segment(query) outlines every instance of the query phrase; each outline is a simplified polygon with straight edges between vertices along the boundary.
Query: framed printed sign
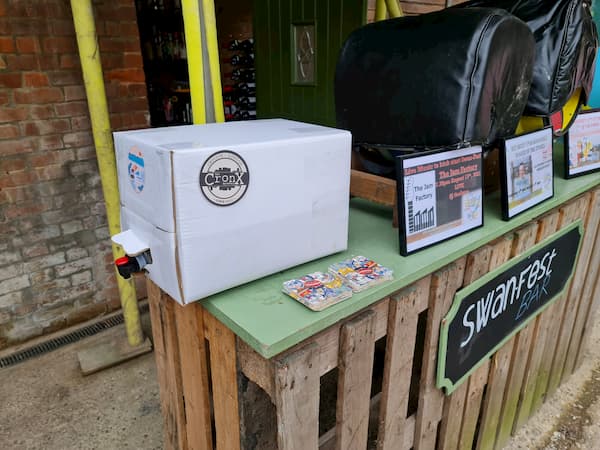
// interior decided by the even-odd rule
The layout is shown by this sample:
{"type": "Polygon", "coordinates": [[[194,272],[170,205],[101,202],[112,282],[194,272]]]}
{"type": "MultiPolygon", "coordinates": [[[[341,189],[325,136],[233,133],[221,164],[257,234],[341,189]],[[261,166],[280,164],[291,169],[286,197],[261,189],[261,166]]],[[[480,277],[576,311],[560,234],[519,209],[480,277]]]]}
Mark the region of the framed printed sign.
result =
{"type": "Polygon", "coordinates": [[[600,170],[600,110],[595,110],[581,111],[565,136],[565,178],[571,178],[577,176],[583,175],[600,170]]]}
{"type": "Polygon", "coordinates": [[[508,220],[520,213],[552,197],[553,193],[553,135],[551,126],[543,129],[504,140],[502,154],[500,159],[502,168],[501,176],[502,198],[502,212],[504,220],[508,220]]]}
{"type": "Polygon", "coordinates": [[[400,253],[405,256],[483,225],[482,153],[482,148],[478,146],[463,149],[396,157],[400,243],[400,253]]]}

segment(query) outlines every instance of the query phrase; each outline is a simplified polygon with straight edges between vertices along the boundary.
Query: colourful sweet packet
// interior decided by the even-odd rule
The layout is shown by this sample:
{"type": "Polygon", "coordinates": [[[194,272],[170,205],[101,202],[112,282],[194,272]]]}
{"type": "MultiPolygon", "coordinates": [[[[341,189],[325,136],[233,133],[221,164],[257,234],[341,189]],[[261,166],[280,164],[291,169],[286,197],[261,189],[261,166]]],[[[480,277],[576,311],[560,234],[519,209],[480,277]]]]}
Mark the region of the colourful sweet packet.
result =
{"type": "Polygon", "coordinates": [[[342,279],[344,283],[351,287],[354,292],[360,292],[373,286],[383,282],[388,281],[393,279],[393,271],[363,256],[357,256],[339,263],[332,264],[329,268],[329,273],[342,279]]]}
{"type": "Polygon", "coordinates": [[[283,292],[314,311],[320,311],[326,308],[342,301],[352,296],[352,289],[344,284],[340,278],[330,273],[315,272],[296,279],[289,280],[283,283],[283,292]]]}

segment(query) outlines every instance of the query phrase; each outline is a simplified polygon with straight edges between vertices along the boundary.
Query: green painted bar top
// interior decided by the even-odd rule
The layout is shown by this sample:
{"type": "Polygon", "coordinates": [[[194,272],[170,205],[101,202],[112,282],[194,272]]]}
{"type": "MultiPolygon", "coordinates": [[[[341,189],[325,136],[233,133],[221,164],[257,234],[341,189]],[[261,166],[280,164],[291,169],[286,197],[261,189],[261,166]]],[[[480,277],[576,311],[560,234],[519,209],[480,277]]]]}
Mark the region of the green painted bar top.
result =
{"type": "Polygon", "coordinates": [[[354,199],[350,201],[349,235],[347,251],[319,259],[214,295],[201,301],[204,307],[263,357],[268,358],[286,350],[332,325],[397,291],[482,246],[600,184],[600,172],[568,180],[563,179],[563,157],[560,151],[555,153],[555,172],[554,197],[508,221],[502,221],[499,193],[486,196],[484,207],[484,227],[472,231],[406,257],[399,255],[399,230],[392,227],[392,208],[379,206],[361,199],[354,199]],[[319,312],[314,312],[281,292],[283,282],[316,271],[327,271],[329,265],[357,255],[363,255],[395,271],[393,280],[354,295],[349,299],[319,312]]]}

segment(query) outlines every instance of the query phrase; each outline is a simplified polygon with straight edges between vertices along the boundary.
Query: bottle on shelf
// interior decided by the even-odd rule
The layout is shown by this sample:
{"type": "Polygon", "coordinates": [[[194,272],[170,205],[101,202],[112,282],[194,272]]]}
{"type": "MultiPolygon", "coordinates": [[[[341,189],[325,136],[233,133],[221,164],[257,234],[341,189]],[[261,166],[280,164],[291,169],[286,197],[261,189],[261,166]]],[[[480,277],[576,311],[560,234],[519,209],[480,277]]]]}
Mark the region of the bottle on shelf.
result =
{"type": "Polygon", "coordinates": [[[255,54],[251,53],[250,54],[242,55],[235,55],[229,59],[225,59],[225,62],[229,62],[231,65],[238,66],[252,66],[254,63],[254,55],[255,54]]]}
{"type": "Polygon", "coordinates": [[[253,68],[247,68],[245,69],[235,69],[231,72],[225,74],[225,77],[231,79],[234,81],[255,82],[255,72],[253,68]]]}
{"type": "Polygon", "coordinates": [[[256,107],[256,97],[254,97],[242,96],[237,99],[237,103],[242,107],[246,108],[247,109],[255,109],[256,107]]]}

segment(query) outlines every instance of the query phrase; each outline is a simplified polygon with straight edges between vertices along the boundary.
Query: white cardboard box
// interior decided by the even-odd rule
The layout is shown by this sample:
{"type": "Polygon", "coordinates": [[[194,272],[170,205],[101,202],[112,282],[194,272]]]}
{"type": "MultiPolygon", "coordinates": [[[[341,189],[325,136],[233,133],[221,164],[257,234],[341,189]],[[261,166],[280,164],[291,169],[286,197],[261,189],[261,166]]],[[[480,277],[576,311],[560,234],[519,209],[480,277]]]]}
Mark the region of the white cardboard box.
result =
{"type": "Polygon", "coordinates": [[[185,304],[290,267],[346,249],[347,244],[351,141],[351,134],[346,131],[279,119],[126,131],[114,133],[121,204],[121,230],[132,230],[138,247],[142,243],[150,249],[153,262],[145,267],[151,279],[178,302],[185,304]]]}

